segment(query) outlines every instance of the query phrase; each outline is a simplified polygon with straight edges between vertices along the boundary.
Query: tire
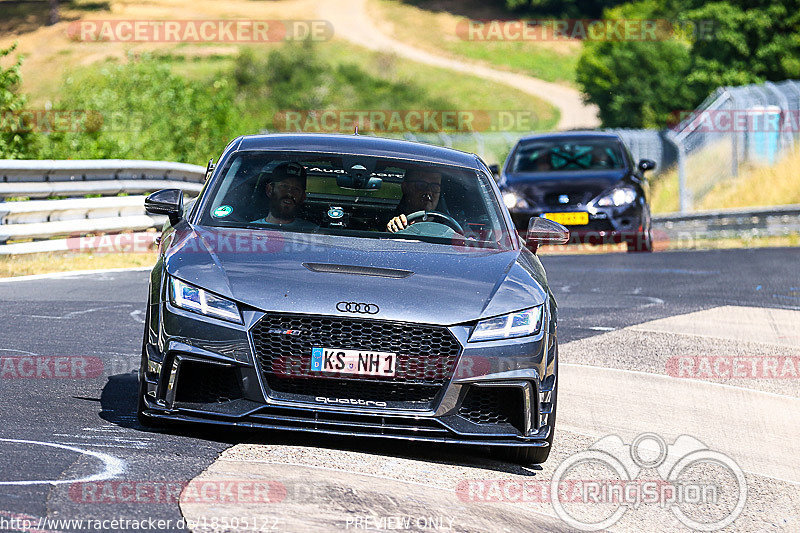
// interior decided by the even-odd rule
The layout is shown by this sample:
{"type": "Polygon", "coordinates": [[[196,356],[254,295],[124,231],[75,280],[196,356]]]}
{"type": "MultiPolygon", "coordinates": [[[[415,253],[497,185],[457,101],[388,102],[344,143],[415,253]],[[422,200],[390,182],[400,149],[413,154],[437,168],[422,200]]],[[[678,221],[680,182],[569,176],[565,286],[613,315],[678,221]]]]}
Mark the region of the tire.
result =
{"type": "Polygon", "coordinates": [[[551,450],[555,432],[556,422],[558,387],[558,378],[557,361],[556,364],[556,384],[553,395],[553,410],[549,425],[551,426],[550,434],[546,440],[548,447],[496,447],[492,450],[496,456],[505,461],[522,465],[539,464],[544,463],[548,458],[551,450]]]}
{"type": "Polygon", "coordinates": [[[643,252],[648,253],[653,251],[653,243],[651,231],[648,229],[646,232],[638,234],[633,241],[627,241],[627,252],[632,253],[643,252]]]}

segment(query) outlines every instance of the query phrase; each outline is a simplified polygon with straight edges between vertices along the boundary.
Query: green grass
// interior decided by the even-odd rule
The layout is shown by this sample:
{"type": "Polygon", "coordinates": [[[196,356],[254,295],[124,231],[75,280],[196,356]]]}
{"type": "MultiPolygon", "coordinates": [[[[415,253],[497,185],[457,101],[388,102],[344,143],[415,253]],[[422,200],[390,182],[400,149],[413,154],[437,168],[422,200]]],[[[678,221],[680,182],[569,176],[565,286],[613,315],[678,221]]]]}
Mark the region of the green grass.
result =
{"type": "Polygon", "coordinates": [[[390,22],[393,36],[397,39],[430,51],[487,63],[493,66],[524,73],[548,81],[575,85],[575,71],[581,48],[580,44],[575,42],[543,41],[469,41],[459,36],[457,27],[467,19],[445,12],[435,12],[424,7],[413,6],[398,0],[370,0],[369,6],[372,14],[381,20],[390,22]]]}

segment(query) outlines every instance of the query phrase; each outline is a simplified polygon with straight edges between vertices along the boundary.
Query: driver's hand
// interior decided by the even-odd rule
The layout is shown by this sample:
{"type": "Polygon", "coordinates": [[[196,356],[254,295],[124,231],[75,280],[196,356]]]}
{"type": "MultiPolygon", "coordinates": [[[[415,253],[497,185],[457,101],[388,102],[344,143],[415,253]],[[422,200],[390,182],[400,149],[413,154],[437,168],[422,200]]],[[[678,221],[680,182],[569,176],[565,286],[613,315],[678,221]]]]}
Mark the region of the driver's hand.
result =
{"type": "Polygon", "coordinates": [[[409,225],[405,214],[401,214],[393,218],[388,222],[387,227],[388,231],[393,233],[407,228],[409,225]]]}

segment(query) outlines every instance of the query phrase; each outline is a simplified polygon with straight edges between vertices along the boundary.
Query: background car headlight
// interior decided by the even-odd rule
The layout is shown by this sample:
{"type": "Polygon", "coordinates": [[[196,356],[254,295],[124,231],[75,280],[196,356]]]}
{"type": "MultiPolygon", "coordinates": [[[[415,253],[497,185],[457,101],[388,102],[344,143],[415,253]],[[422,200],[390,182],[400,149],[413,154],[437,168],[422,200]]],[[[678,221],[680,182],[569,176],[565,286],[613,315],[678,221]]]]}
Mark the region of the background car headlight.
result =
{"type": "Polygon", "coordinates": [[[536,334],[541,329],[543,304],[536,307],[502,316],[484,320],[478,323],[470,336],[469,341],[477,341],[494,340],[519,337],[536,334]]]}
{"type": "Polygon", "coordinates": [[[170,301],[176,307],[209,316],[241,324],[243,323],[238,307],[234,302],[225,298],[212,294],[205,290],[188,284],[171,276],[169,289],[170,301]]]}
{"type": "Polygon", "coordinates": [[[620,206],[629,204],[635,201],[637,194],[636,190],[632,187],[619,187],[609,191],[604,194],[597,200],[596,205],[601,207],[620,206]]]}
{"type": "Polygon", "coordinates": [[[526,200],[515,193],[510,191],[503,193],[503,199],[505,204],[507,208],[511,209],[519,207],[520,208],[524,208],[528,207],[528,203],[526,200]]]}

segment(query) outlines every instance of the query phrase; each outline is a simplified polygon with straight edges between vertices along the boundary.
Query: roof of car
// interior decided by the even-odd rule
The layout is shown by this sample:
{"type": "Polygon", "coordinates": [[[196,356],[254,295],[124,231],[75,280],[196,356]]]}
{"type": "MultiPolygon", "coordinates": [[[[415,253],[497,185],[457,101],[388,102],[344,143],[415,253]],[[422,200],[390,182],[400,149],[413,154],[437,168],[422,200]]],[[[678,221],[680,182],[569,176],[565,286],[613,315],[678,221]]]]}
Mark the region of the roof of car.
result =
{"type": "Polygon", "coordinates": [[[282,133],[278,134],[246,135],[233,142],[236,150],[273,150],[339,153],[416,160],[433,163],[446,164],[479,169],[478,157],[469,153],[447,148],[421,143],[363,135],[334,134],[282,133]]]}
{"type": "Polygon", "coordinates": [[[519,142],[532,140],[547,139],[570,138],[601,138],[621,140],[618,134],[613,132],[599,131],[561,131],[557,132],[539,133],[526,136],[521,138],[519,142]]]}

